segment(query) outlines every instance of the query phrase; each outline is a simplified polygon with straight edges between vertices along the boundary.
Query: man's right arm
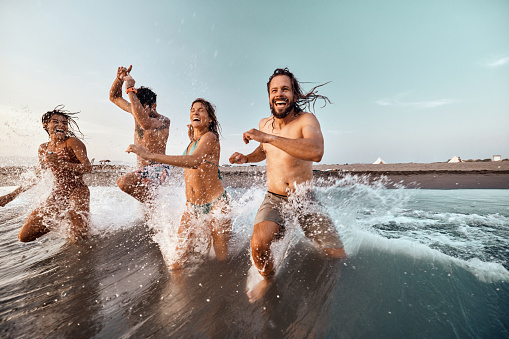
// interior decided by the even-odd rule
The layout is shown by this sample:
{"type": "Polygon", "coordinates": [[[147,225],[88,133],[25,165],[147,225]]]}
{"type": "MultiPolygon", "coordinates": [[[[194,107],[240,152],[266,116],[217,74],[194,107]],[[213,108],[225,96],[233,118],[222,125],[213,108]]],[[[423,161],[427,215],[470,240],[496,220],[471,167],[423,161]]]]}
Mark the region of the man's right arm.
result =
{"type": "Polygon", "coordinates": [[[230,163],[235,164],[254,163],[262,161],[266,159],[266,155],[261,144],[253,151],[253,152],[247,155],[244,155],[240,153],[236,152],[229,159],[230,163]]]}
{"type": "Polygon", "coordinates": [[[117,76],[114,81],[110,89],[109,95],[110,101],[117,105],[120,108],[129,113],[132,113],[131,107],[131,103],[122,97],[122,88],[124,80],[123,79],[126,74],[127,76],[127,69],[124,67],[119,67],[117,71],[117,76]]]}

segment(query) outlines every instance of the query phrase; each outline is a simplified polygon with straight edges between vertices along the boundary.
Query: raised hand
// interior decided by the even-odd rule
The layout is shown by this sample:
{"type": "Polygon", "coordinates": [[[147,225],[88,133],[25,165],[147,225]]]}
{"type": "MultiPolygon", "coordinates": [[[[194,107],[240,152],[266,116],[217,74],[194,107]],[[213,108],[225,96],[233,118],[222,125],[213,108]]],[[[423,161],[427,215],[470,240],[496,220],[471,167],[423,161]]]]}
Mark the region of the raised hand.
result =
{"type": "Polygon", "coordinates": [[[118,67],[117,74],[117,78],[122,81],[124,81],[124,77],[130,74],[130,72],[132,69],[132,65],[131,65],[127,68],[126,68],[122,66],[118,67]]]}
{"type": "Polygon", "coordinates": [[[135,81],[130,74],[126,74],[128,75],[124,76],[125,86],[126,89],[134,86],[135,85],[135,81]]]}

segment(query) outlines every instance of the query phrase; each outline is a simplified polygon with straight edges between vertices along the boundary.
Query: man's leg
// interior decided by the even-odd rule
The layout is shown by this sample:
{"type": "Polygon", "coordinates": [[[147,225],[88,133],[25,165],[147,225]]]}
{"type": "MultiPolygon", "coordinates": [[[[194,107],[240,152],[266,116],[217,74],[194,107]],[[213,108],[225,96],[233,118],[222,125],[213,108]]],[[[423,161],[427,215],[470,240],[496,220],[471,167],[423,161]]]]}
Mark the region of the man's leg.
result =
{"type": "Polygon", "coordinates": [[[147,202],[151,197],[151,193],[149,187],[142,183],[140,175],[136,172],[130,172],[120,177],[117,181],[118,186],[121,190],[137,199],[139,201],[143,203],[147,202]]]}
{"type": "Polygon", "coordinates": [[[262,297],[267,292],[273,281],[274,275],[273,259],[271,257],[271,253],[270,248],[271,244],[277,236],[280,231],[280,226],[276,223],[272,221],[262,221],[254,226],[253,235],[251,241],[251,248],[253,261],[261,276],[263,277],[262,281],[258,282],[255,287],[248,291],[247,294],[250,302],[253,303],[262,297]]]}
{"type": "Polygon", "coordinates": [[[254,228],[251,243],[251,248],[253,261],[259,272],[265,279],[270,279],[274,276],[273,261],[271,257],[270,246],[280,231],[280,226],[276,223],[272,221],[263,221],[253,226],[254,228]]]}
{"type": "Polygon", "coordinates": [[[339,259],[346,258],[347,256],[342,242],[339,237],[339,235],[332,220],[328,215],[320,213],[311,213],[299,216],[299,222],[304,232],[305,236],[312,240],[326,255],[332,258],[339,259]]]}

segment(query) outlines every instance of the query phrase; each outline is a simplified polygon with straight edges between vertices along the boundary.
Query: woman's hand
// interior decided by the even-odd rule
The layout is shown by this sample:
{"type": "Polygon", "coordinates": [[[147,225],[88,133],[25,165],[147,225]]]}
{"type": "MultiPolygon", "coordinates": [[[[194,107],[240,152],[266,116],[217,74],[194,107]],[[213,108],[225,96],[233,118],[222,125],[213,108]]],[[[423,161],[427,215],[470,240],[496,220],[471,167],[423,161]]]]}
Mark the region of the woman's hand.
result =
{"type": "Polygon", "coordinates": [[[59,161],[58,156],[56,153],[49,151],[45,154],[45,158],[44,158],[46,163],[50,168],[52,167],[56,167],[59,165],[59,161]]]}

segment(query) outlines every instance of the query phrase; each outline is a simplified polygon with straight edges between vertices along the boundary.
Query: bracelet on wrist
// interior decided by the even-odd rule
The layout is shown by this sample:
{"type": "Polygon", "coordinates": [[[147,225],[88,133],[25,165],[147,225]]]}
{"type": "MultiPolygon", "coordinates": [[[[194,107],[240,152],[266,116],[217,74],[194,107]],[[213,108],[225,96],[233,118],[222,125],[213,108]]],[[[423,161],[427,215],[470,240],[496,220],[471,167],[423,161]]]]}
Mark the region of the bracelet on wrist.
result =
{"type": "Polygon", "coordinates": [[[129,92],[133,92],[137,94],[137,91],[135,87],[133,86],[130,87],[126,89],[126,93],[129,94],[129,92]]]}

